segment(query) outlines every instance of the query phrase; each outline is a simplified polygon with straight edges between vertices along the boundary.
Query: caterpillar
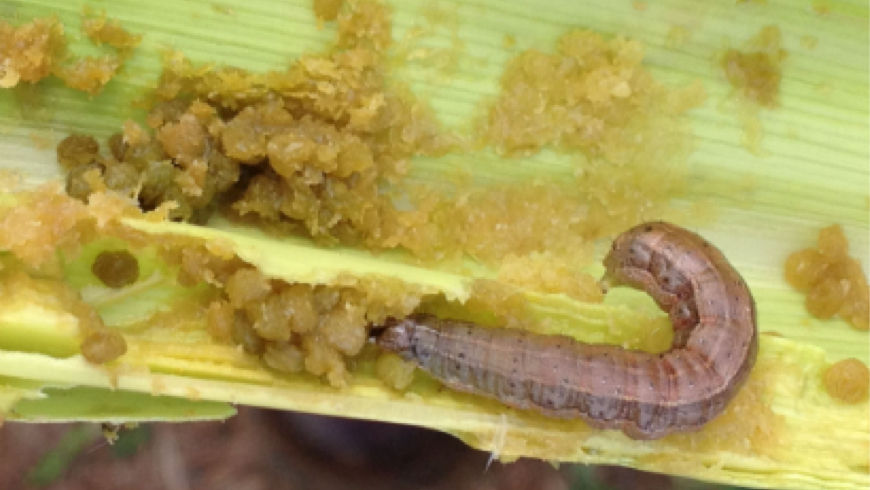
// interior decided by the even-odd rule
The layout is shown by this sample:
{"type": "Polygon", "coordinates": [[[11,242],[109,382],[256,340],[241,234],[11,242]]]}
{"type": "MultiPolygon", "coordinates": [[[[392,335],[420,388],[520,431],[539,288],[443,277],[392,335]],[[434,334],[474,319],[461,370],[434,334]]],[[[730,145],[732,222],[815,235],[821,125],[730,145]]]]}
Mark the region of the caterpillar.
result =
{"type": "Polygon", "coordinates": [[[418,314],[386,321],[375,340],[380,347],[413,362],[452,389],[492,397],[509,406],[561,418],[582,418],[596,428],[620,430],[633,439],[656,439],[673,432],[697,430],[720,413],[742,385],[755,362],[757,350],[756,310],[753,298],[745,282],[720,251],[697,234],[666,222],[643,223],[617,236],[606,258],[602,289],[622,285],[638,288],[648,293],[669,316],[674,328],[674,339],[670,351],[660,354],[624,349],[619,346],[583,343],[566,336],[544,336],[516,329],[488,328],[470,323],[418,314]]]}

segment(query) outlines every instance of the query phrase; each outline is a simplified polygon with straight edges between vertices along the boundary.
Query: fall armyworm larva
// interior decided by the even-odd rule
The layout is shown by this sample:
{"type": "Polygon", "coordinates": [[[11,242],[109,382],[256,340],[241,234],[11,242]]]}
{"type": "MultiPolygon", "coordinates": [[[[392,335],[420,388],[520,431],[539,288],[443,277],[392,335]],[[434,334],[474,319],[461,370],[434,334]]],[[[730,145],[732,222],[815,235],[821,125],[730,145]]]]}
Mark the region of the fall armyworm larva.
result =
{"type": "Polygon", "coordinates": [[[645,290],[670,317],[675,331],[672,349],[660,355],[613,346],[586,344],[564,336],[543,336],[519,330],[480,327],[473,324],[420,315],[389,321],[376,340],[379,346],[410,360],[453,389],[492,397],[510,406],[562,418],[581,417],[595,427],[620,429],[634,439],[655,439],[672,432],[698,429],[721,412],[743,383],[755,361],[757,346],[755,303],[743,279],[716,248],[694,233],[663,221],[639,225],[618,236],[604,262],[606,271],[601,285],[625,285],[645,290]]]}

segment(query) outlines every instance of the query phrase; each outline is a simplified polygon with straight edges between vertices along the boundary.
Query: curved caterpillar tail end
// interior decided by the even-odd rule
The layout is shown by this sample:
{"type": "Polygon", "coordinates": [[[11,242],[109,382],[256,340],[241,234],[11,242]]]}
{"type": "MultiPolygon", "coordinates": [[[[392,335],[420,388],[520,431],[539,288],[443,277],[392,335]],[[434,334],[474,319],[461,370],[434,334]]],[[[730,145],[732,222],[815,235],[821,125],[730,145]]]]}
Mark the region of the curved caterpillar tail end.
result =
{"type": "Polygon", "coordinates": [[[413,327],[414,321],[409,318],[402,319],[388,318],[383,325],[379,325],[372,327],[375,332],[375,342],[379,347],[388,351],[399,353],[407,352],[412,346],[413,327]]]}

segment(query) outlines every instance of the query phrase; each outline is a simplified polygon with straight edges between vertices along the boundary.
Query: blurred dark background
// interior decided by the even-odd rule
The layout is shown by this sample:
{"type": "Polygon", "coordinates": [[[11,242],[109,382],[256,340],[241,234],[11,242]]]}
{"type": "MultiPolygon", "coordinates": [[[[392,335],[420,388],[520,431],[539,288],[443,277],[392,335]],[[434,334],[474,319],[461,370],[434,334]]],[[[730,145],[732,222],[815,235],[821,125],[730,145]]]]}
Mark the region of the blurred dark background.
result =
{"type": "Polygon", "coordinates": [[[107,443],[100,426],[93,424],[6,424],[0,427],[0,489],[92,490],[141,488],[174,490],[217,489],[249,490],[416,489],[506,489],[564,490],[571,489],[616,490],[630,489],[721,490],[732,488],[615,467],[575,465],[552,465],[543,461],[524,459],[508,464],[489,462],[490,454],[470,449],[452,436],[419,428],[241,407],[238,415],[224,422],[144,424],[119,430],[115,444],[107,443]]]}

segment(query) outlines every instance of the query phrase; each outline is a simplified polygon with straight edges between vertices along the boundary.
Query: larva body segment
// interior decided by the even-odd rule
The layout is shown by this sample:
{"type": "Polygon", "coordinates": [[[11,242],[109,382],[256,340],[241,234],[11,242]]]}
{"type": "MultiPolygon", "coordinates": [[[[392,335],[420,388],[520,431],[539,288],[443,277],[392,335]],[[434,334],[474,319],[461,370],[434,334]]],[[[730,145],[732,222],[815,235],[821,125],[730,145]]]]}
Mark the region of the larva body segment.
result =
{"type": "Polygon", "coordinates": [[[479,327],[472,324],[421,315],[390,321],[378,338],[378,345],[416,363],[452,389],[490,396],[512,407],[535,410],[549,416],[568,418],[581,417],[598,428],[622,429],[632,439],[655,439],[672,432],[697,429],[720,413],[745,380],[753,364],[758,346],[754,301],[745,283],[720,252],[696,234],[670,224],[659,222],[640,225],[618,236],[605,260],[606,273],[602,284],[630,286],[646,290],[670,317],[676,331],[672,350],[660,355],[628,350],[615,346],[586,344],[564,336],[543,336],[518,330],[479,327]]]}

